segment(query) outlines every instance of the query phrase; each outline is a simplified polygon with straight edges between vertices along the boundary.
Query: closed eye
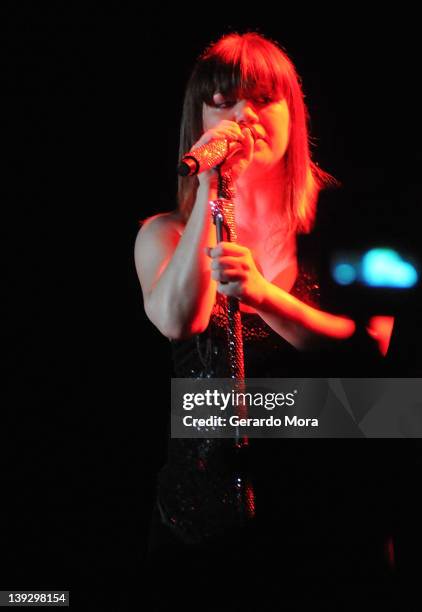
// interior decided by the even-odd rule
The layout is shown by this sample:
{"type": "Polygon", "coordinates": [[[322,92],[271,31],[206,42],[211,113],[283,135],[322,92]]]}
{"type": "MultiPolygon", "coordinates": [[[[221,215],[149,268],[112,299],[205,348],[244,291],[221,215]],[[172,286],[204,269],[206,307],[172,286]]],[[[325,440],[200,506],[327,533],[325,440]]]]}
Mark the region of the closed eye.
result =
{"type": "MultiPolygon", "coordinates": [[[[268,96],[263,96],[259,98],[255,98],[251,99],[252,103],[258,106],[261,106],[269,104],[273,102],[273,98],[268,96]]],[[[217,108],[230,108],[234,106],[237,102],[236,100],[229,100],[222,102],[215,105],[217,108]]]]}
{"type": "MultiPolygon", "coordinates": [[[[218,109],[227,109],[231,108],[237,104],[238,100],[234,99],[226,99],[228,100],[217,101],[212,101],[210,105],[218,109]]],[[[255,98],[250,98],[253,104],[257,106],[264,106],[269,104],[274,101],[273,97],[269,95],[270,96],[262,96],[255,98]]]]}
{"type": "Polygon", "coordinates": [[[273,102],[273,98],[270,96],[262,96],[262,97],[255,99],[254,102],[261,105],[265,105],[270,103],[273,102]]]}
{"type": "Polygon", "coordinates": [[[219,103],[214,103],[213,105],[217,108],[226,109],[224,108],[229,108],[233,107],[236,103],[236,101],[232,100],[226,100],[226,101],[219,103]]]}

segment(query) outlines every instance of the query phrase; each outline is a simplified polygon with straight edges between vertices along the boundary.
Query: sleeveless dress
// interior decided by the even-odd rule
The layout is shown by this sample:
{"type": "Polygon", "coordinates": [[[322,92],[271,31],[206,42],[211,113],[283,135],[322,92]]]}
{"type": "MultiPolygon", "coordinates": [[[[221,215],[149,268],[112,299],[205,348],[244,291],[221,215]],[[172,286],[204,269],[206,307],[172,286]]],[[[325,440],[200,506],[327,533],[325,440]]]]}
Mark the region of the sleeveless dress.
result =
{"type": "MultiPolygon", "coordinates": [[[[271,468],[263,466],[268,460],[265,446],[270,445],[272,454],[280,441],[250,439],[247,450],[236,451],[230,439],[169,439],[168,461],[159,474],[157,493],[158,505],[163,522],[186,544],[199,545],[204,544],[221,535],[227,537],[229,531],[250,526],[246,510],[238,507],[238,493],[235,484],[239,470],[251,478],[254,512],[251,523],[255,523],[261,516],[264,481],[270,476],[271,468]]],[[[306,376],[304,361],[304,356],[272,329],[255,313],[242,312],[245,376],[249,378],[287,377],[295,375],[306,376]]],[[[217,299],[206,331],[186,340],[171,342],[175,376],[182,378],[229,378],[226,332],[227,323],[221,294],[217,294],[217,299]]],[[[317,306],[319,298],[319,286],[313,275],[301,268],[290,293],[307,303],[317,306]]]]}
{"type": "MultiPolygon", "coordinates": [[[[175,589],[186,581],[185,568],[189,566],[190,587],[209,596],[208,579],[223,562],[236,584],[245,584],[245,575],[252,577],[247,593],[236,587],[230,590],[233,603],[246,602],[252,595],[260,601],[260,610],[274,610],[274,603],[293,600],[306,584],[306,596],[313,600],[313,593],[340,591],[351,595],[357,590],[355,576],[359,574],[365,591],[370,586],[384,593],[389,570],[386,565],[384,547],[387,524],[382,508],[384,501],[382,486],[374,486],[373,474],[367,466],[368,451],[358,455],[351,447],[357,440],[285,439],[249,439],[249,446],[238,455],[230,439],[182,439],[170,438],[168,446],[168,459],[157,478],[156,501],[152,524],[152,553],[160,578],[171,581],[175,589]],[[251,489],[240,505],[235,482],[239,473],[246,476],[251,489]],[[262,592],[266,592],[268,608],[263,605],[262,592]]],[[[272,378],[332,376],[330,370],[338,358],[335,354],[324,360],[321,355],[300,352],[275,332],[255,313],[242,312],[245,371],[246,378],[272,378]]],[[[206,331],[186,340],[171,341],[175,378],[229,378],[226,342],[226,322],[220,295],[217,299],[206,331]]],[[[311,305],[318,306],[320,295],[319,284],[310,266],[305,266],[299,261],[299,272],[290,294],[311,305]]],[[[214,604],[199,609],[224,609],[217,589],[214,604]]],[[[321,393],[326,392],[326,380],[321,377],[321,393]]],[[[179,594],[184,606],[188,597],[179,594]]]]}

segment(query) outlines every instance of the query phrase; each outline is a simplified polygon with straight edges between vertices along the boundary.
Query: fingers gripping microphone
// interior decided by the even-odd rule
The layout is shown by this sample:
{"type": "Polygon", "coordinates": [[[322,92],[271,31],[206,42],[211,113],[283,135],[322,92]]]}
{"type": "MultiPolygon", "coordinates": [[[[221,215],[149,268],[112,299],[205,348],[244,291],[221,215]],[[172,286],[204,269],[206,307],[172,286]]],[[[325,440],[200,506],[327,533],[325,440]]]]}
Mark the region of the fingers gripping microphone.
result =
{"type": "MultiPolygon", "coordinates": [[[[182,159],[178,167],[178,174],[181,176],[191,176],[199,174],[216,166],[223,162],[229,154],[232,155],[243,147],[239,141],[239,147],[230,149],[230,144],[238,141],[234,139],[223,138],[221,139],[215,139],[185,154],[182,159]]],[[[243,122],[239,122],[242,128],[246,127],[243,122]]],[[[251,132],[252,136],[254,136],[252,129],[248,128],[251,132]]]]}
{"type": "Polygon", "coordinates": [[[184,156],[178,168],[178,174],[182,176],[191,176],[208,170],[223,162],[229,152],[229,140],[225,138],[226,139],[216,139],[197,148],[184,156]]]}

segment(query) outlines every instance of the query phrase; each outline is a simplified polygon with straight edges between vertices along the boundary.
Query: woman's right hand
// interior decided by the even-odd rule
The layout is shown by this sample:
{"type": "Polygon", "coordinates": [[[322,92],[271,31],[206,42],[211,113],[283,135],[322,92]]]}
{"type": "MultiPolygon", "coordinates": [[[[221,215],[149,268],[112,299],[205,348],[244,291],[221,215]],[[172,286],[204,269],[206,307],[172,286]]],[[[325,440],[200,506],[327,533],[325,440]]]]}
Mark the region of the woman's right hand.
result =
{"type": "MultiPolygon", "coordinates": [[[[249,165],[253,156],[254,146],[254,141],[251,132],[248,128],[233,121],[226,120],[222,120],[217,126],[206,131],[192,147],[191,151],[214,140],[226,138],[229,140],[229,152],[224,163],[220,165],[221,171],[231,169],[232,179],[234,182],[240,177],[249,165]]],[[[216,168],[198,174],[199,185],[214,186],[217,181],[217,173],[216,168]]]]}

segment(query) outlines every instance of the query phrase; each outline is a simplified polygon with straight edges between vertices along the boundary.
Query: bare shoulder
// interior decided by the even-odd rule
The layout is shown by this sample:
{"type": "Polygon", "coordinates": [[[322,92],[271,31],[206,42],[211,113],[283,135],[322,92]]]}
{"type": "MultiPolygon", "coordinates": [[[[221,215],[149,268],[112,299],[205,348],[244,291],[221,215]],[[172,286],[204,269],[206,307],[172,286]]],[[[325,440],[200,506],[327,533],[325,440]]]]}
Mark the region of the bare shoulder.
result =
{"type": "Polygon", "coordinates": [[[143,223],[137,235],[136,243],[159,239],[162,238],[166,239],[173,234],[182,235],[185,225],[178,210],[170,212],[160,213],[146,219],[143,223]]]}
{"type": "Polygon", "coordinates": [[[184,230],[184,223],[178,211],[171,211],[173,212],[160,213],[146,219],[137,234],[135,244],[135,258],[141,257],[144,258],[148,253],[155,254],[157,250],[166,252],[175,248],[184,230]]]}
{"type": "Polygon", "coordinates": [[[135,263],[138,275],[143,291],[148,291],[154,281],[161,273],[173,254],[177,246],[184,229],[184,223],[178,211],[166,213],[161,213],[148,218],[145,220],[136,237],[134,248],[134,255],[135,263]]]}

